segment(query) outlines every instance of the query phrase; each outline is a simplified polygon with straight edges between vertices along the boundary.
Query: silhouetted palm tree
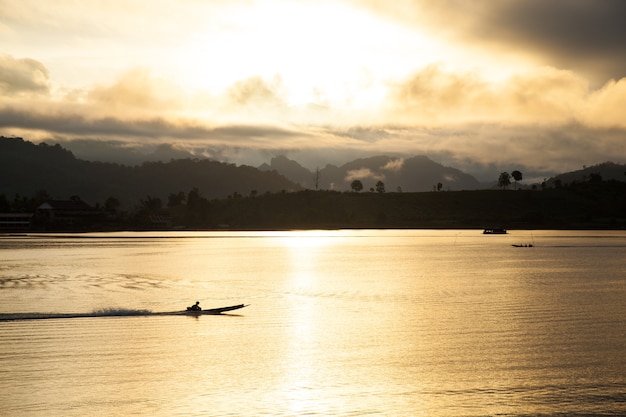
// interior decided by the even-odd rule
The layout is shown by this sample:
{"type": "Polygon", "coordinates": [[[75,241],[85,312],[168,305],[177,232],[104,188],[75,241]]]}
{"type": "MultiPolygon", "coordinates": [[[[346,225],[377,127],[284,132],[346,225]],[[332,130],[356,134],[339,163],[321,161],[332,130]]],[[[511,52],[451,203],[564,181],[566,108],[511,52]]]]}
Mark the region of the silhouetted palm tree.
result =
{"type": "Polygon", "coordinates": [[[522,180],[523,177],[521,172],[517,170],[513,170],[515,171],[512,171],[511,175],[515,181],[515,189],[517,189],[517,182],[522,180]]]}

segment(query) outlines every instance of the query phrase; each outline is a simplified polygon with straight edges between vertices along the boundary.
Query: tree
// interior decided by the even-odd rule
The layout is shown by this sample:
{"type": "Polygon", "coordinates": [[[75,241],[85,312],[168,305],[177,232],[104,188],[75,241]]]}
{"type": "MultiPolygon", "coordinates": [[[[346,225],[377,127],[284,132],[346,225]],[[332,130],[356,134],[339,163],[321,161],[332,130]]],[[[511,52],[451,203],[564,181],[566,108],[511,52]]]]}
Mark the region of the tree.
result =
{"type": "Polygon", "coordinates": [[[437,185],[437,191],[441,191],[442,190],[443,184],[440,182],[438,182],[437,185]]]}
{"type": "Polygon", "coordinates": [[[108,197],[105,202],[104,204],[105,210],[112,212],[114,212],[118,210],[120,206],[120,202],[117,198],[113,197],[108,197]]]}
{"type": "Polygon", "coordinates": [[[601,174],[597,173],[591,173],[589,176],[589,182],[592,183],[598,183],[602,182],[602,178],[601,174]]]}
{"type": "Polygon", "coordinates": [[[4,194],[0,195],[0,212],[7,212],[11,211],[11,205],[10,203],[4,194]]]}
{"type": "Polygon", "coordinates": [[[187,203],[186,207],[187,209],[185,213],[184,222],[188,227],[205,227],[209,223],[210,215],[210,203],[206,198],[202,196],[198,188],[195,187],[187,193],[187,203]]]}
{"type": "Polygon", "coordinates": [[[512,171],[511,175],[515,181],[515,189],[517,189],[517,182],[522,180],[523,177],[521,172],[517,170],[513,170],[515,171],[512,171]]]}
{"type": "Polygon", "coordinates": [[[316,167],[316,170],[314,178],[314,182],[315,190],[318,190],[319,188],[320,172],[319,167],[316,167]]]}
{"type": "Polygon", "coordinates": [[[186,200],[186,196],[184,192],[181,191],[177,193],[171,193],[168,197],[168,207],[174,207],[182,205],[185,201],[186,200]]]}
{"type": "Polygon", "coordinates": [[[376,184],[375,186],[376,192],[380,193],[384,193],[385,191],[385,186],[383,182],[379,180],[376,184]]]}
{"type": "Polygon", "coordinates": [[[498,182],[498,186],[501,188],[505,189],[511,184],[510,179],[510,174],[507,172],[502,172],[499,177],[498,182]]]}
{"type": "Polygon", "coordinates": [[[159,212],[162,208],[162,203],[160,198],[156,197],[152,197],[149,195],[144,199],[140,199],[140,209],[148,213],[155,214],[159,212]]]}
{"type": "Polygon", "coordinates": [[[206,202],[209,202],[203,197],[202,197],[197,187],[195,187],[187,193],[187,205],[188,209],[195,210],[201,210],[206,202]]]}
{"type": "Polygon", "coordinates": [[[352,191],[356,192],[360,192],[363,188],[363,185],[361,181],[359,180],[354,180],[353,182],[352,180],[351,187],[352,191]]]}

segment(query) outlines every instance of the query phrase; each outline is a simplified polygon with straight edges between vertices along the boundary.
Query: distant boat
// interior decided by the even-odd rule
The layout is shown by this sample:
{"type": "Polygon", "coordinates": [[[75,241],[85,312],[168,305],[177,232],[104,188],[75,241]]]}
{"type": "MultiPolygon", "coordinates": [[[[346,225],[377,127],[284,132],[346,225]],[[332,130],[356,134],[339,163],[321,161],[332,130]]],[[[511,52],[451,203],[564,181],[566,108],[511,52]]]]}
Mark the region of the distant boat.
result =
{"type": "Polygon", "coordinates": [[[512,244],[513,247],[533,247],[533,244],[512,244]]]}
{"type": "Polygon", "coordinates": [[[504,228],[486,228],[483,230],[483,234],[507,234],[507,230],[504,228]]]}

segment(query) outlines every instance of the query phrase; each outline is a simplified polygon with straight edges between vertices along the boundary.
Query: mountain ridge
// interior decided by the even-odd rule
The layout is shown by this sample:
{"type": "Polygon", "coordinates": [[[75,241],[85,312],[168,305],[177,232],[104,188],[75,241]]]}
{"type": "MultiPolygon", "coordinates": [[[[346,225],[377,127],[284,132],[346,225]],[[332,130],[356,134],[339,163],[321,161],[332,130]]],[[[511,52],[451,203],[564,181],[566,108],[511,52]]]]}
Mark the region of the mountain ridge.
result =
{"type": "MultiPolygon", "coordinates": [[[[86,161],[78,158],[69,150],[58,144],[33,143],[20,138],[0,137],[0,177],[6,179],[0,183],[0,194],[8,198],[33,195],[43,192],[54,198],[63,199],[76,195],[92,203],[101,203],[110,197],[115,197],[125,206],[132,206],[147,196],[160,198],[165,203],[170,194],[189,191],[196,188],[203,197],[214,199],[307,189],[349,191],[353,180],[361,181],[365,191],[374,191],[379,180],[383,183],[386,192],[453,191],[487,189],[497,187],[496,183],[487,184],[478,182],[474,177],[455,168],[444,166],[423,155],[404,158],[385,155],[356,159],[339,166],[329,164],[313,172],[283,155],[272,158],[270,162],[257,167],[221,162],[205,158],[172,159],[168,162],[153,161],[131,166],[108,162],[86,161]]],[[[626,181],[626,165],[606,162],[560,175],[544,180],[542,187],[553,187],[573,182],[583,182],[593,178],[626,181]]],[[[519,183],[518,188],[530,187],[519,183]]]]}
{"type": "MultiPolygon", "coordinates": [[[[78,159],[94,162],[107,162],[135,166],[139,166],[145,162],[168,162],[173,159],[208,159],[230,163],[239,160],[238,164],[258,167],[262,170],[267,170],[271,163],[266,160],[268,151],[253,151],[244,157],[245,152],[230,152],[225,149],[216,148],[198,144],[190,144],[184,145],[175,143],[141,144],[129,145],[118,141],[105,139],[97,140],[77,139],[77,140],[57,142],[49,141],[51,145],[59,144],[73,153],[78,159]]],[[[521,161],[513,166],[503,166],[494,162],[490,163],[467,160],[459,162],[460,166],[450,163],[445,164],[478,179],[481,188],[498,188],[498,176],[504,171],[511,173],[515,169],[523,173],[524,180],[516,185],[520,188],[529,187],[535,184],[538,188],[543,181],[552,187],[552,180],[565,174],[583,171],[577,176],[567,175],[559,179],[566,184],[572,181],[584,181],[584,177],[590,174],[589,170],[605,163],[601,161],[588,161],[594,165],[583,166],[583,170],[559,171],[545,167],[540,169],[528,167],[521,161]]],[[[301,168],[299,174],[288,177],[296,183],[305,184],[307,188],[315,189],[315,181],[310,178],[319,178],[318,185],[326,178],[338,173],[336,169],[350,163],[349,158],[338,159],[338,155],[331,156],[332,164],[326,164],[325,168],[330,168],[323,177],[316,175],[316,165],[321,173],[325,160],[317,153],[313,152],[316,156],[300,154],[300,158],[291,156],[301,168]],[[312,162],[313,158],[317,163],[312,162]]],[[[454,182],[448,183],[445,177],[441,189],[456,191],[462,188],[472,189],[467,186],[460,187],[454,182]]],[[[450,154],[425,155],[435,161],[452,161],[450,154]]],[[[397,190],[397,185],[391,184],[397,179],[391,176],[384,180],[387,192],[397,190]]],[[[618,175],[595,171],[606,179],[626,180],[618,170],[618,175]]],[[[393,153],[394,159],[409,159],[416,156],[393,153]]],[[[350,185],[344,183],[344,178],[339,178],[342,190],[350,185]]],[[[363,186],[365,191],[371,188],[371,183],[363,186]]],[[[429,185],[430,189],[440,181],[436,181],[429,185]]],[[[403,191],[410,191],[411,185],[403,191]]],[[[282,156],[274,154],[274,158],[282,156]]],[[[623,163],[617,165],[626,167],[623,163]]],[[[420,189],[426,191],[424,186],[420,189]]]]}
{"type": "Polygon", "coordinates": [[[295,182],[299,183],[303,188],[348,191],[353,180],[361,181],[365,190],[374,190],[377,182],[381,181],[385,186],[387,191],[422,192],[435,189],[452,190],[472,190],[486,188],[472,176],[452,167],[446,167],[432,160],[424,155],[403,158],[381,155],[367,158],[361,158],[351,161],[339,166],[329,164],[315,173],[308,170],[295,161],[282,156],[272,158],[269,164],[263,164],[258,168],[262,170],[274,170],[295,182]]]}
{"type": "Polygon", "coordinates": [[[167,162],[146,162],[139,166],[131,167],[113,163],[84,161],[76,158],[72,153],[59,145],[35,144],[20,138],[10,138],[0,137],[0,178],[7,179],[0,183],[0,195],[11,198],[15,196],[32,196],[43,193],[54,199],[67,199],[74,194],[91,203],[102,203],[110,197],[118,199],[123,206],[132,206],[148,196],[167,202],[169,195],[196,189],[202,196],[215,199],[270,192],[296,191],[302,188],[274,171],[262,172],[255,168],[244,165],[240,166],[206,159],[180,159],[167,162]]]}

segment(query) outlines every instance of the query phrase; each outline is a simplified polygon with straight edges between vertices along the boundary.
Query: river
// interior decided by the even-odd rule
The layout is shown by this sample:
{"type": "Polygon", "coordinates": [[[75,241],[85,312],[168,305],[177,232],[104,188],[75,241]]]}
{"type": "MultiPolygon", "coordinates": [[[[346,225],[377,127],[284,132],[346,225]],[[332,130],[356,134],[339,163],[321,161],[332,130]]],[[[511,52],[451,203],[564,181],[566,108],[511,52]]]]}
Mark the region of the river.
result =
{"type": "Polygon", "coordinates": [[[378,416],[626,416],[626,234],[622,231],[511,231],[505,235],[483,235],[481,230],[342,230],[274,232],[175,232],[0,235],[0,415],[7,416],[378,416]],[[222,315],[194,317],[159,314],[183,309],[197,300],[204,309],[246,303],[247,307],[222,315]]]}

